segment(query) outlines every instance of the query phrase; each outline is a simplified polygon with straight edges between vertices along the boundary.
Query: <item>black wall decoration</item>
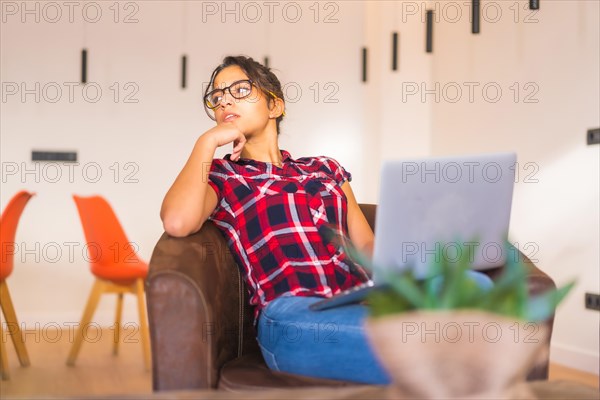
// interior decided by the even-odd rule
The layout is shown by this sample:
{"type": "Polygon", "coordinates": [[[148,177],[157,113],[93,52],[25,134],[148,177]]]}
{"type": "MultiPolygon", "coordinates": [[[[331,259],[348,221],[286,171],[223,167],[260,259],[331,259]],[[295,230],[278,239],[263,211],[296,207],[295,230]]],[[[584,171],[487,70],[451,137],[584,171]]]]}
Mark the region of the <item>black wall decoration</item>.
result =
{"type": "Polygon", "coordinates": [[[539,0],[530,0],[529,3],[529,8],[532,10],[538,10],[539,8],[539,0]]]}
{"type": "Polygon", "coordinates": [[[368,51],[366,47],[362,48],[362,82],[367,82],[367,67],[368,55],[368,51]]]}
{"type": "Polygon", "coordinates": [[[187,56],[183,55],[181,59],[181,88],[185,89],[187,85],[187,56]]]}
{"type": "Polygon", "coordinates": [[[81,56],[81,83],[83,83],[83,84],[87,83],[87,49],[82,49],[81,56]]]}
{"type": "Polygon", "coordinates": [[[472,8],[471,6],[472,14],[472,34],[476,34],[480,33],[480,0],[472,0],[472,8]]]}
{"type": "Polygon", "coordinates": [[[269,58],[270,57],[266,56],[264,58],[264,66],[268,68],[269,68],[269,58]]]}
{"type": "Polygon", "coordinates": [[[426,52],[428,53],[432,53],[433,49],[433,23],[434,11],[432,10],[427,10],[426,15],[426,52]]]}
{"type": "Polygon", "coordinates": [[[397,72],[398,68],[398,32],[393,32],[392,37],[392,70],[397,72]]]}

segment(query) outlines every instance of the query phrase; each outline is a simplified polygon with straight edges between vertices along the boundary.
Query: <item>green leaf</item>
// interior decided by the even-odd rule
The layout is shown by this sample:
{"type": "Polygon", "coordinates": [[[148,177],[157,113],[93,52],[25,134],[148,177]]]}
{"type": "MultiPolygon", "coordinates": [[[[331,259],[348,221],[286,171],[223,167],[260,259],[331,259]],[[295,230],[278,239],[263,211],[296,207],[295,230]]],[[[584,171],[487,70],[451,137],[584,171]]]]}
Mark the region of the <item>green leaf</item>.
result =
{"type": "Polygon", "coordinates": [[[370,307],[371,315],[375,317],[380,317],[393,314],[403,313],[412,309],[409,303],[405,299],[404,297],[390,290],[385,291],[373,292],[368,295],[368,303],[370,307]]]}
{"type": "Polygon", "coordinates": [[[526,271],[521,262],[508,262],[499,278],[495,283],[493,287],[483,299],[479,306],[483,309],[494,312],[496,309],[499,313],[512,316],[521,316],[522,312],[519,309],[518,304],[523,292],[527,295],[527,290],[526,271]],[[509,308],[511,303],[515,309],[509,308]]]}
{"type": "MultiPolygon", "coordinates": [[[[442,265],[442,274],[444,282],[440,308],[445,309],[452,309],[460,306],[463,293],[470,280],[467,274],[472,256],[472,252],[470,247],[466,247],[461,244],[458,246],[459,256],[457,262],[451,262],[443,255],[441,249],[439,254],[442,265]]],[[[462,243],[456,239],[454,243],[462,243]]]]}
{"type": "Polygon", "coordinates": [[[549,291],[534,297],[528,302],[524,319],[535,322],[545,320],[552,316],[557,305],[562,301],[575,285],[575,281],[573,281],[568,284],[558,289],[549,291]]]}
{"type": "Polygon", "coordinates": [[[386,272],[384,278],[385,282],[389,283],[392,289],[398,294],[404,297],[404,298],[413,308],[423,308],[425,301],[425,297],[412,274],[407,273],[401,274],[390,272],[386,272]]]}

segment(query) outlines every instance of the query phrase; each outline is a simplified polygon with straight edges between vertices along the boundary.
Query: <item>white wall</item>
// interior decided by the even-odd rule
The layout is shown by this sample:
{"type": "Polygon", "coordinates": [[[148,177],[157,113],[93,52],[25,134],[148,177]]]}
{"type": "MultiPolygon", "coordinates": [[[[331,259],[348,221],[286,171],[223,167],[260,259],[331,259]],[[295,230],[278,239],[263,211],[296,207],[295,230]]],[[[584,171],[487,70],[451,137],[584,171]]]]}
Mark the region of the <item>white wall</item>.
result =
{"type": "MultiPolygon", "coordinates": [[[[517,242],[538,245],[537,264],[559,283],[577,276],[579,285],[558,311],[552,348],[553,360],[598,373],[598,313],[583,310],[583,291],[599,292],[598,205],[598,147],[584,146],[584,130],[600,125],[598,110],[599,28],[597,1],[543,1],[535,23],[524,22],[532,16],[520,8],[528,2],[481,2],[485,13],[481,35],[471,36],[467,11],[463,2],[428,2],[443,15],[434,28],[434,54],[425,54],[424,1],[375,2],[341,1],[320,3],[317,21],[313,2],[296,2],[303,14],[295,24],[295,8],[276,7],[269,22],[269,9],[261,8],[261,18],[240,3],[238,13],[207,13],[222,2],[137,2],[136,24],[114,23],[111,3],[98,2],[104,14],[100,22],[83,24],[80,6],[71,24],[65,14],[59,24],[7,15],[1,26],[1,79],[4,83],[56,83],[66,89],[58,103],[10,95],[1,104],[2,209],[14,192],[24,188],[38,193],[25,210],[16,241],[34,251],[17,254],[15,271],[8,281],[19,317],[29,325],[78,321],[93,280],[81,252],[85,239],[70,195],[100,193],[110,200],[131,240],[139,244],[141,256],[147,260],[162,230],[158,212],[163,195],[186,160],[194,140],[212,124],[201,108],[201,90],[213,67],[228,53],[244,53],[260,59],[267,54],[291,97],[299,87],[302,97],[290,103],[279,142],[295,156],[327,154],[338,158],[354,176],[353,186],[359,201],[374,202],[379,185],[377,174],[381,159],[443,154],[516,150],[523,168],[515,191],[511,235],[517,242]],[[61,167],[63,178],[52,184],[55,170],[41,163],[38,181],[35,174],[21,175],[23,167],[34,169],[29,157],[32,149],[78,150],[80,164],[71,183],[66,166],[61,167]],[[104,94],[97,103],[86,102],[77,86],[74,103],[69,103],[65,83],[79,81],[79,54],[82,46],[89,48],[89,80],[99,84],[104,94]],[[500,85],[503,96],[494,104],[478,90],[471,104],[465,82],[500,85]],[[400,70],[391,72],[391,31],[400,32],[400,70]],[[179,56],[188,53],[190,71],[187,91],[179,88],[179,56]],[[360,47],[369,47],[369,83],[360,83],[360,47]],[[422,89],[435,90],[435,83],[440,83],[439,102],[430,94],[422,98],[422,89]],[[85,181],[92,179],[95,165],[100,167],[103,176],[96,184],[85,181]],[[456,84],[464,90],[462,99],[452,104],[456,84]],[[70,260],[66,242],[76,242],[75,256],[70,260]],[[123,102],[133,87],[138,104],[123,102]],[[451,23],[457,4],[463,12],[458,22],[451,23]],[[524,178],[533,171],[537,183],[524,183],[524,178]],[[502,6],[502,16],[494,23],[496,6],[502,6]],[[115,82],[120,89],[119,101],[113,100],[115,82]],[[55,244],[63,253],[55,263],[55,244]],[[128,172],[137,182],[125,183],[128,172]],[[17,175],[6,174],[16,164],[17,175]]],[[[96,320],[109,325],[114,303],[105,300],[96,320]]],[[[129,299],[126,320],[138,320],[129,299]]],[[[136,9],[120,9],[119,20],[136,9]]]]}
{"type": "Polygon", "coordinates": [[[471,35],[465,8],[462,22],[452,23],[452,14],[435,26],[433,74],[427,88],[439,87],[440,98],[437,104],[432,94],[426,100],[433,105],[432,154],[460,154],[479,152],[514,151],[518,153],[519,174],[513,202],[511,236],[525,254],[537,260],[536,264],[560,285],[577,278],[578,284],[557,311],[551,353],[552,361],[599,374],[599,312],[584,309],[584,292],[600,293],[599,145],[589,146],[585,144],[586,130],[600,125],[599,3],[588,1],[542,1],[540,11],[534,14],[525,9],[527,2],[520,1],[517,15],[514,2],[498,2],[502,16],[496,23],[494,10],[488,6],[487,22],[483,18],[480,35],[471,35]],[[466,82],[477,83],[471,103],[466,82]],[[457,92],[451,89],[457,85],[464,90],[457,102],[457,92]],[[501,88],[502,94],[496,99],[495,88],[501,88]],[[482,90],[487,84],[489,92],[482,90]]]}

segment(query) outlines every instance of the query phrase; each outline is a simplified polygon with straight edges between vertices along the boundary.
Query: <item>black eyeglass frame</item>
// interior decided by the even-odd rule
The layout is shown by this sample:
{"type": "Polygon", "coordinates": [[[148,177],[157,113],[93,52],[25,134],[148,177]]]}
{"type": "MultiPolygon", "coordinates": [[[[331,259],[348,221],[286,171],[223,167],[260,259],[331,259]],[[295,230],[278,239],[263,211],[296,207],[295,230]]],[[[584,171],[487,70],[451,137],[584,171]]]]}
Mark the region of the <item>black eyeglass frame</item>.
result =
{"type": "MultiPolygon", "coordinates": [[[[220,106],[221,102],[213,107],[209,106],[209,99],[215,92],[222,91],[224,96],[226,90],[234,99],[239,100],[244,99],[252,95],[252,90],[246,95],[238,97],[231,92],[231,87],[232,87],[243,82],[249,82],[251,86],[255,87],[276,99],[278,98],[273,92],[266,90],[262,89],[258,86],[250,79],[242,79],[234,82],[230,85],[226,87],[213,90],[206,94],[203,99],[203,103],[205,110],[207,114],[212,120],[216,120],[214,114],[214,110],[220,106]]],[[[282,114],[285,115],[285,113],[282,114]]]]}

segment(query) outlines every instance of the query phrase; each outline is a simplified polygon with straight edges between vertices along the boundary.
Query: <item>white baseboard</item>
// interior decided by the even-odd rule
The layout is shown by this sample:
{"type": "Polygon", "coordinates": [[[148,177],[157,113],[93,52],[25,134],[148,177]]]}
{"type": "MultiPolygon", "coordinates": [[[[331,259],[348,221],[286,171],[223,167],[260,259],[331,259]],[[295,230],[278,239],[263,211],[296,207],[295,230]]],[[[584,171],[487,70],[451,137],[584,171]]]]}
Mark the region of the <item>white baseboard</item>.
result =
{"type": "Polygon", "coordinates": [[[564,366],[597,375],[600,375],[600,355],[591,351],[582,350],[565,344],[552,342],[551,346],[550,359],[552,363],[556,363],[564,366]]]}

